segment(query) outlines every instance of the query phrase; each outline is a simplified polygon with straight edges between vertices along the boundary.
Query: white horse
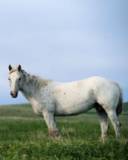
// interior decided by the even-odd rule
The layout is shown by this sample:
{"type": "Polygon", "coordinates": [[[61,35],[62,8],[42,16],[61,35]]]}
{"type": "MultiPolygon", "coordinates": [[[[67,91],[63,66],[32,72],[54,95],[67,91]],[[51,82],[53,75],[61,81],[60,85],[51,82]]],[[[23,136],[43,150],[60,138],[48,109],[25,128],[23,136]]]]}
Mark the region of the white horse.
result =
{"type": "Polygon", "coordinates": [[[33,108],[34,112],[43,116],[48,128],[50,136],[58,136],[59,132],[55,120],[55,116],[78,115],[76,114],[84,113],[92,108],[96,108],[98,114],[100,119],[101,131],[101,137],[103,142],[107,134],[108,126],[108,116],[111,121],[114,128],[117,139],[120,135],[120,125],[118,117],[122,110],[122,93],[120,88],[118,84],[114,82],[101,77],[91,77],[87,79],[73,82],[65,83],[61,83],[49,80],[38,78],[40,77],[34,76],[29,74],[21,68],[21,64],[17,67],[13,67],[9,64],[9,78],[11,91],[10,93],[12,97],[16,98],[18,94],[18,91],[21,91],[25,97],[29,100],[33,108]]]}

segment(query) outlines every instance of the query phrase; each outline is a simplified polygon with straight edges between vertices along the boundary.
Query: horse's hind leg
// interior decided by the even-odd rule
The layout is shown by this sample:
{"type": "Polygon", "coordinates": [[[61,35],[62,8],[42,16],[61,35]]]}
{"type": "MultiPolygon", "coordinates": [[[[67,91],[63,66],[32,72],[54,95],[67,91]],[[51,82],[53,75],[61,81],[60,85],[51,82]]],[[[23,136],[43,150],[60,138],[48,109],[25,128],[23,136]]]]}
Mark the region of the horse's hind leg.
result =
{"type": "Polygon", "coordinates": [[[108,117],[106,113],[103,108],[99,105],[96,105],[96,110],[98,114],[100,122],[101,130],[101,140],[104,142],[107,136],[108,126],[108,117]]]}
{"type": "Polygon", "coordinates": [[[120,136],[120,124],[117,114],[115,110],[111,110],[107,112],[108,116],[110,119],[115,131],[116,138],[119,138],[120,136]]]}

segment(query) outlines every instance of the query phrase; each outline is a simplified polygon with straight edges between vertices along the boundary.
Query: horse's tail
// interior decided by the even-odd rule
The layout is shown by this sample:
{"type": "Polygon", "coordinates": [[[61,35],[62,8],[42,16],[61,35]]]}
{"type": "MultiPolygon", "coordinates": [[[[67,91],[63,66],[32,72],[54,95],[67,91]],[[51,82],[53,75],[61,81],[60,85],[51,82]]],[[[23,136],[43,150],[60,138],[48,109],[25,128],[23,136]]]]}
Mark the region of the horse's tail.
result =
{"type": "Polygon", "coordinates": [[[121,114],[123,106],[123,98],[121,88],[120,90],[119,101],[118,102],[116,110],[117,115],[121,114]]]}

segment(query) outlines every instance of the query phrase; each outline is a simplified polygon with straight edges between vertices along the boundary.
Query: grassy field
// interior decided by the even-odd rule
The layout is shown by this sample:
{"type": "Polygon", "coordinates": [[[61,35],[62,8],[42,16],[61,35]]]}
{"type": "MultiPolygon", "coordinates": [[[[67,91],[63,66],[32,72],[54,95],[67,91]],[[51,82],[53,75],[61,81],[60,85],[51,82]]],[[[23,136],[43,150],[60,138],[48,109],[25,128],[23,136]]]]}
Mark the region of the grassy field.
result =
{"type": "Polygon", "coordinates": [[[119,140],[115,140],[114,132],[112,126],[110,125],[109,133],[109,137],[105,144],[104,144],[99,141],[100,131],[99,122],[97,117],[94,112],[89,112],[85,114],[73,117],[57,118],[57,122],[61,132],[62,137],[58,139],[53,139],[48,137],[47,129],[45,124],[42,118],[35,115],[29,105],[0,106],[0,160],[128,160],[128,111],[128,104],[125,104],[124,111],[120,118],[122,124],[121,133],[121,137],[119,140]]]}

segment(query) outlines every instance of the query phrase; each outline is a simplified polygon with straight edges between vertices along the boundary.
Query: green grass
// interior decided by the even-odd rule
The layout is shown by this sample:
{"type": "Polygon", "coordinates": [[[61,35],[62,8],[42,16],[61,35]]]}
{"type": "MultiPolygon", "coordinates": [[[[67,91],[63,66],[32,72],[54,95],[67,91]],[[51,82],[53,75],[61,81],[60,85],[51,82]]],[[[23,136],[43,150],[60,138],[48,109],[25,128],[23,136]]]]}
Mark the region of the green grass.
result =
{"type": "MultiPolygon", "coordinates": [[[[0,160],[116,160],[128,160],[128,117],[127,112],[123,113],[120,118],[122,124],[121,133],[121,137],[119,140],[115,140],[115,137],[113,129],[110,124],[109,137],[105,144],[101,143],[99,140],[100,132],[100,128],[98,119],[94,111],[87,114],[79,115],[80,116],[71,117],[57,118],[57,123],[59,127],[62,137],[58,139],[53,139],[48,137],[47,129],[42,117],[36,116],[29,105],[15,105],[11,106],[1,106],[0,109],[0,160]]],[[[124,106],[127,107],[127,105],[124,106]]]]}

